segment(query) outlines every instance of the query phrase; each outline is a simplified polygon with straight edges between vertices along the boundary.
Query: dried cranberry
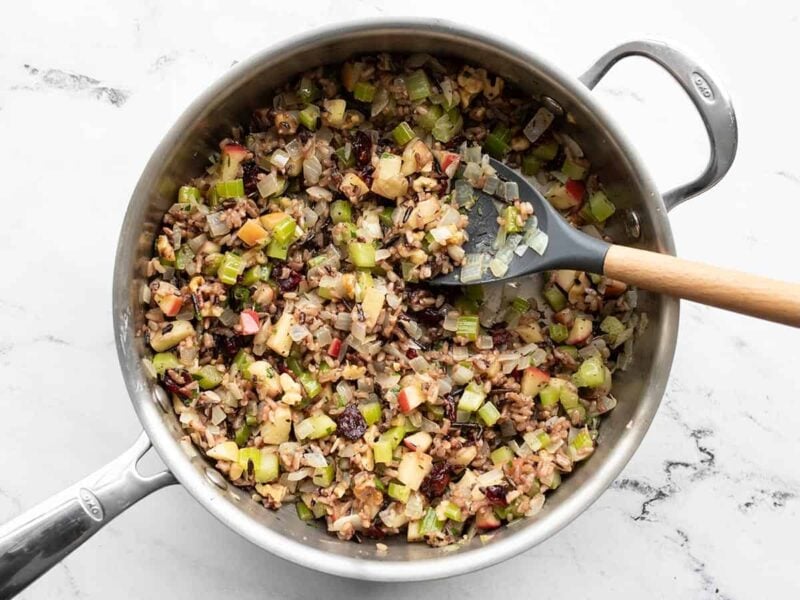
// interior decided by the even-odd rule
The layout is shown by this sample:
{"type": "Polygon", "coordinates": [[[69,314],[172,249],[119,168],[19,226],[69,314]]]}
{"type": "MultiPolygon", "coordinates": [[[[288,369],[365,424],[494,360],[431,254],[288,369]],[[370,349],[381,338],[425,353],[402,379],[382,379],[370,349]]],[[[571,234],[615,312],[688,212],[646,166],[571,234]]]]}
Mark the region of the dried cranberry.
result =
{"type": "Polygon", "coordinates": [[[193,392],[190,386],[194,382],[191,376],[188,372],[181,370],[168,369],[165,374],[163,379],[164,387],[170,392],[184,398],[192,398],[193,392]]]}
{"type": "Polygon", "coordinates": [[[413,359],[417,357],[418,356],[418,352],[414,349],[413,348],[409,348],[406,352],[406,357],[409,359],[413,359]]]}
{"type": "Polygon", "coordinates": [[[370,137],[366,132],[359,130],[355,134],[352,144],[352,147],[356,163],[359,167],[363,167],[371,162],[371,152],[372,142],[370,137]]]}
{"type": "Polygon", "coordinates": [[[494,347],[502,346],[508,343],[511,337],[511,332],[504,328],[497,328],[490,331],[493,342],[494,347]]]}
{"type": "Polygon", "coordinates": [[[259,168],[254,161],[249,161],[242,164],[243,172],[243,180],[245,193],[248,194],[255,192],[257,188],[257,176],[259,172],[259,168]]]}
{"type": "Polygon", "coordinates": [[[367,424],[364,418],[358,409],[354,404],[349,404],[339,416],[337,420],[338,431],[346,438],[351,441],[357,440],[363,436],[367,428],[367,424]]]}
{"type": "Polygon", "coordinates": [[[443,495],[446,490],[451,478],[450,473],[450,465],[446,462],[439,462],[434,464],[430,473],[423,481],[420,487],[420,492],[429,499],[432,499],[443,495]]]}
{"type": "Polygon", "coordinates": [[[210,331],[214,337],[215,343],[217,347],[225,358],[231,359],[235,357],[240,348],[240,342],[233,330],[219,327],[221,328],[215,328],[210,331]]]}
{"type": "Polygon", "coordinates": [[[417,320],[426,325],[431,326],[440,326],[443,322],[445,315],[443,307],[439,308],[431,307],[427,307],[423,309],[415,312],[412,314],[417,320]]]}
{"type": "Polygon", "coordinates": [[[297,289],[299,285],[303,278],[301,274],[295,271],[290,271],[290,274],[286,278],[277,280],[280,290],[284,293],[293,291],[297,289]]]}
{"type": "Polygon", "coordinates": [[[506,495],[506,490],[504,486],[498,485],[492,485],[482,489],[490,505],[503,507],[507,506],[506,495]]]}
{"type": "Polygon", "coordinates": [[[380,540],[384,538],[386,534],[380,527],[372,523],[369,527],[360,531],[361,535],[367,538],[380,540]]]}

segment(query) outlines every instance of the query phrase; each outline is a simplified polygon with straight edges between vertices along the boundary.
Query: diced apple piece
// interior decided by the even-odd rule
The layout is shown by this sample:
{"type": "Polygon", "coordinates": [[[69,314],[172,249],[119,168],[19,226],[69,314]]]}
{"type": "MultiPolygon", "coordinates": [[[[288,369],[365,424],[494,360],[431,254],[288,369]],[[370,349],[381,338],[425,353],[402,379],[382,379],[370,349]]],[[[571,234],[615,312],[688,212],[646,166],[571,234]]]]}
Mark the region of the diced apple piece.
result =
{"type": "Polygon", "coordinates": [[[272,231],[276,225],[285,219],[289,216],[286,212],[274,212],[261,216],[260,219],[261,225],[269,231],[272,231]]]}
{"type": "Polygon", "coordinates": [[[239,449],[235,441],[226,441],[215,446],[207,451],[208,456],[216,460],[223,460],[232,462],[236,462],[238,459],[239,449]]]}
{"type": "Polygon", "coordinates": [[[544,339],[540,326],[535,321],[524,325],[520,325],[515,328],[516,333],[527,343],[541,343],[544,339]]]}
{"type": "Polygon", "coordinates": [[[373,287],[366,290],[362,304],[362,308],[368,329],[375,327],[381,311],[383,309],[386,293],[373,287]]]}
{"type": "Polygon", "coordinates": [[[163,352],[175,346],[184,339],[195,333],[194,327],[190,321],[182,320],[167,323],[161,331],[151,335],[150,340],[151,347],[157,352],[163,352]]]}
{"type": "Polygon", "coordinates": [[[339,191],[351,200],[356,201],[369,192],[369,188],[362,178],[360,178],[356,173],[350,172],[344,174],[341,182],[339,185],[339,191]]]}
{"type": "Polygon", "coordinates": [[[432,456],[420,452],[407,452],[403,456],[398,467],[397,474],[397,478],[399,481],[415,491],[419,490],[421,483],[430,472],[432,468],[432,456]]]}
{"type": "Polygon", "coordinates": [[[285,311],[275,325],[272,333],[267,341],[267,346],[275,352],[283,357],[287,357],[291,351],[292,341],[290,334],[290,329],[294,321],[292,312],[285,311]]]}
{"type": "Polygon", "coordinates": [[[379,195],[388,199],[395,199],[404,195],[408,190],[408,181],[403,175],[396,175],[386,179],[374,179],[372,184],[371,191],[379,195]]]}
{"type": "Polygon", "coordinates": [[[429,148],[420,138],[415,138],[407,144],[403,153],[402,162],[402,166],[400,172],[402,175],[407,176],[419,172],[429,172],[432,168],[433,156],[429,148]]]}
{"type": "Polygon", "coordinates": [[[220,179],[223,181],[229,181],[237,178],[240,164],[248,157],[249,151],[244,147],[238,144],[232,143],[224,146],[221,151],[220,160],[220,179]]]}
{"type": "Polygon", "coordinates": [[[241,333],[244,335],[255,335],[259,330],[260,326],[258,314],[254,311],[249,309],[241,312],[240,315],[240,321],[241,333]]]}
{"type": "Polygon", "coordinates": [[[627,289],[627,284],[618,280],[608,278],[604,278],[602,281],[605,287],[604,297],[611,298],[616,298],[623,294],[627,289]]]}
{"type": "Polygon", "coordinates": [[[450,459],[450,462],[455,465],[462,466],[467,466],[477,457],[477,447],[473,445],[463,447],[457,451],[454,457],[450,459]]]}
{"type": "Polygon", "coordinates": [[[179,313],[183,303],[182,297],[171,294],[162,296],[156,296],[156,301],[163,314],[169,317],[174,317],[179,313]]]}
{"type": "Polygon", "coordinates": [[[250,246],[254,246],[264,241],[268,237],[268,233],[262,226],[257,219],[249,219],[237,232],[238,237],[248,245],[250,246]]]}
{"type": "Polygon", "coordinates": [[[428,432],[420,431],[404,438],[403,443],[405,446],[411,450],[417,450],[425,453],[430,447],[433,441],[431,436],[428,432]]]}
{"type": "Polygon", "coordinates": [[[260,434],[264,443],[277,445],[289,440],[292,424],[292,412],[289,407],[278,405],[271,413],[267,422],[261,425],[260,434]]]}
{"type": "Polygon", "coordinates": [[[589,338],[592,332],[592,321],[583,317],[577,317],[565,342],[568,345],[574,345],[581,344],[589,338]]]}
{"type": "Polygon", "coordinates": [[[460,155],[456,153],[447,151],[437,151],[435,154],[441,170],[444,173],[450,178],[454,176],[460,163],[460,155]]]}
{"type": "Polygon", "coordinates": [[[491,507],[486,506],[479,509],[476,515],[476,520],[475,522],[477,527],[484,530],[491,530],[499,528],[501,526],[501,522],[494,513],[491,507]]]}
{"type": "Polygon", "coordinates": [[[414,410],[415,408],[424,403],[425,399],[424,395],[421,389],[418,385],[410,385],[401,389],[400,393],[398,395],[398,403],[402,412],[404,413],[408,413],[414,410]]]}
{"type": "Polygon", "coordinates": [[[521,383],[520,391],[524,396],[534,397],[550,380],[550,376],[546,373],[535,367],[527,367],[524,371],[521,383]]]}
{"type": "Polygon", "coordinates": [[[581,200],[576,198],[567,190],[566,186],[559,184],[555,184],[546,192],[546,197],[553,207],[559,210],[566,210],[574,208],[581,204],[581,200]]]}
{"type": "Polygon", "coordinates": [[[558,270],[554,272],[554,282],[565,292],[569,292],[575,281],[578,272],[574,270],[558,270]]]}

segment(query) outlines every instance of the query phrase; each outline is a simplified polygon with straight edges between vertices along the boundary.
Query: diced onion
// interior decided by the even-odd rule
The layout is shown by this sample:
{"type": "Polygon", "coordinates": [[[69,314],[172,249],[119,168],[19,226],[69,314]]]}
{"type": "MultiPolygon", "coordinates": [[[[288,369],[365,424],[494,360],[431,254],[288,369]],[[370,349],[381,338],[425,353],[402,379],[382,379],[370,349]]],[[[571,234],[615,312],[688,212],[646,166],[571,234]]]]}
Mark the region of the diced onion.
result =
{"type": "Polygon", "coordinates": [[[464,262],[461,267],[460,280],[463,283],[467,283],[480,280],[483,276],[485,255],[481,253],[479,254],[467,254],[464,258],[464,262]]]}
{"type": "Polygon", "coordinates": [[[352,314],[345,312],[341,312],[336,315],[334,323],[334,327],[339,330],[346,331],[350,331],[352,324],[352,314]]]}
{"type": "Polygon", "coordinates": [[[409,366],[417,373],[423,373],[427,372],[430,368],[430,364],[422,355],[418,355],[409,361],[409,366]]]}
{"type": "Polygon", "coordinates": [[[210,232],[213,237],[218,237],[226,234],[230,232],[230,226],[224,221],[223,221],[221,213],[215,212],[207,215],[206,217],[210,232]]]}
{"type": "Polygon", "coordinates": [[[306,189],[306,192],[311,199],[318,201],[325,201],[330,202],[333,197],[331,191],[319,186],[311,186],[306,189]]]}
{"type": "Polygon", "coordinates": [[[478,337],[476,341],[476,345],[479,349],[484,350],[493,349],[493,340],[491,336],[483,335],[478,337]]]}
{"type": "Polygon", "coordinates": [[[351,385],[344,380],[340,380],[336,386],[336,392],[348,403],[352,401],[354,397],[354,391],[351,385]]]}
{"type": "Polygon", "coordinates": [[[310,184],[313,185],[318,183],[322,172],[322,166],[319,160],[316,156],[312,156],[303,161],[303,173],[306,184],[310,184]]]}
{"type": "Polygon", "coordinates": [[[288,163],[290,159],[289,154],[285,150],[279,149],[275,150],[270,158],[270,163],[279,169],[283,170],[288,163]]]}
{"type": "Polygon", "coordinates": [[[445,317],[442,326],[444,330],[453,332],[457,331],[457,324],[459,313],[456,311],[449,311],[445,317]]]}
{"type": "Polygon", "coordinates": [[[553,122],[555,116],[550,111],[543,107],[538,109],[534,116],[525,127],[523,130],[524,135],[526,136],[531,143],[535,143],[553,122]]]}
{"type": "Polygon", "coordinates": [[[316,468],[322,468],[326,467],[328,463],[325,457],[322,453],[317,450],[313,450],[304,454],[304,458],[308,466],[316,468]]]}
{"type": "Polygon", "coordinates": [[[298,342],[306,338],[309,334],[309,330],[305,325],[299,324],[293,324],[290,329],[289,334],[293,342],[298,342]]]}

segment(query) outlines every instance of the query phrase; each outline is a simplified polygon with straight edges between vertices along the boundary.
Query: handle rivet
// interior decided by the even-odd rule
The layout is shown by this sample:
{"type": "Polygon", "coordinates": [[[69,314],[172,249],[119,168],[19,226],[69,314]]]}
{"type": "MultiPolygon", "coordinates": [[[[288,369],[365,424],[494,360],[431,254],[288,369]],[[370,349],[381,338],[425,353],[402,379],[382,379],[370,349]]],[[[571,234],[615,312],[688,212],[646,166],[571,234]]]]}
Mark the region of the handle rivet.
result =
{"type": "Polygon", "coordinates": [[[153,398],[157,405],[166,413],[170,412],[171,409],[171,405],[168,393],[160,386],[154,386],[153,393],[153,398]]]}
{"type": "Polygon", "coordinates": [[[633,240],[638,240],[641,234],[640,220],[637,212],[632,209],[626,209],[624,212],[624,222],[627,235],[633,240]]]}
{"type": "Polygon", "coordinates": [[[205,475],[208,480],[213,484],[219,488],[223,490],[227,490],[227,484],[223,476],[216,470],[206,466],[205,475]]]}
{"type": "Polygon", "coordinates": [[[564,114],[564,111],[561,105],[551,97],[546,95],[542,95],[540,99],[542,105],[555,115],[560,116],[564,114]]]}

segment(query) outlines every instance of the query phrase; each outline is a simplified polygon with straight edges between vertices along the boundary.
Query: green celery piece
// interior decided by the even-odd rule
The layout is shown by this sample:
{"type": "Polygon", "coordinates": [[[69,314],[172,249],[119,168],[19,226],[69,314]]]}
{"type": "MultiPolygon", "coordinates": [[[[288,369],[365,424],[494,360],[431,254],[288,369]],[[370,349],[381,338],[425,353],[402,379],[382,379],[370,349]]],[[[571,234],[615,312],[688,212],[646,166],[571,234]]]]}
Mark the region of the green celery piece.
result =
{"type": "Polygon", "coordinates": [[[270,258],[274,258],[280,260],[286,260],[288,256],[288,252],[290,243],[280,243],[277,239],[273,239],[267,247],[267,254],[270,258]]]}
{"type": "Polygon", "coordinates": [[[267,483],[276,480],[279,475],[279,456],[275,453],[265,453],[262,451],[261,464],[259,468],[255,470],[254,478],[257,483],[267,483]]]}
{"type": "Polygon", "coordinates": [[[449,142],[454,136],[458,132],[463,128],[463,118],[458,108],[454,108],[449,110],[441,117],[437,121],[431,131],[434,138],[438,141],[445,143],[449,142]]]}
{"type": "Polygon", "coordinates": [[[485,394],[482,387],[474,382],[470,382],[463,392],[457,406],[457,410],[469,413],[477,411],[479,409],[485,398],[485,394]]]}
{"type": "Polygon", "coordinates": [[[550,339],[557,343],[560,343],[566,340],[569,335],[569,331],[567,327],[560,323],[551,323],[548,328],[550,339]]]}
{"type": "Polygon", "coordinates": [[[354,87],[353,91],[353,95],[356,100],[367,103],[371,103],[373,100],[377,90],[376,86],[366,82],[357,82],[354,87]]]}
{"type": "Polygon", "coordinates": [[[394,482],[390,482],[388,488],[388,494],[390,497],[403,503],[406,503],[409,499],[411,490],[408,486],[400,484],[394,482]]]}
{"type": "Polygon", "coordinates": [[[300,81],[297,93],[299,99],[305,103],[309,103],[318,99],[321,95],[319,88],[307,77],[303,77],[300,81]]]}
{"type": "Polygon", "coordinates": [[[286,365],[289,369],[293,373],[298,376],[305,371],[304,370],[300,361],[297,356],[293,355],[288,357],[286,361],[286,365]]]}
{"type": "Polygon", "coordinates": [[[435,509],[431,507],[427,511],[420,524],[419,534],[424,536],[429,533],[434,533],[442,530],[444,523],[438,520],[435,509]]]}
{"type": "Polygon", "coordinates": [[[359,410],[364,418],[368,426],[370,426],[380,421],[382,414],[382,408],[380,402],[370,402],[359,406],[359,410]]]}
{"type": "Polygon", "coordinates": [[[543,161],[549,161],[553,159],[557,156],[559,147],[558,143],[553,140],[539,144],[533,148],[532,153],[534,157],[543,161]]]}
{"type": "Polygon", "coordinates": [[[315,468],[312,478],[313,483],[321,487],[327,487],[332,484],[335,474],[335,466],[331,461],[324,467],[315,468]]]}
{"type": "Polygon", "coordinates": [[[564,409],[569,410],[576,408],[579,404],[579,395],[565,386],[560,391],[559,399],[564,409]]]}
{"type": "Polygon", "coordinates": [[[224,257],[218,269],[217,274],[218,278],[224,283],[228,285],[234,285],[239,277],[243,272],[245,267],[245,263],[242,257],[231,252],[227,252],[224,257]]]}
{"type": "Polygon", "coordinates": [[[376,251],[375,246],[370,243],[354,242],[350,242],[348,245],[348,252],[351,260],[356,267],[365,268],[370,268],[376,266],[376,251]]]}
{"type": "Polygon", "coordinates": [[[351,223],[353,219],[352,214],[352,206],[350,202],[346,200],[337,200],[330,204],[330,212],[331,218],[334,224],[341,223],[351,223]]]}
{"type": "Polygon", "coordinates": [[[185,270],[188,265],[193,261],[195,254],[191,247],[184,243],[178,250],[176,254],[175,268],[179,270],[185,270]]]}
{"type": "Polygon", "coordinates": [[[553,310],[557,312],[566,307],[567,299],[561,291],[554,286],[552,286],[544,290],[543,294],[546,300],[553,310]]]}
{"type": "Polygon", "coordinates": [[[416,120],[419,126],[426,130],[431,131],[434,127],[439,119],[443,116],[444,112],[440,106],[436,105],[427,106],[426,112],[416,116],[416,120]]]}
{"type": "Polygon", "coordinates": [[[545,408],[554,406],[559,402],[560,394],[560,389],[554,386],[548,385],[538,392],[541,404],[545,408]]]}
{"type": "Polygon", "coordinates": [[[503,159],[505,155],[509,150],[510,148],[508,144],[494,133],[491,133],[486,136],[483,146],[484,151],[496,159],[503,159]]]}
{"type": "Polygon", "coordinates": [[[248,368],[254,361],[253,357],[248,354],[244,349],[240,349],[236,355],[233,362],[240,374],[247,380],[251,379],[248,368]]]}
{"type": "Polygon", "coordinates": [[[446,505],[443,510],[443,513],[446,518],[458,522],[462,522],[464,519],[463,513],[460,507],[459,507],[453,502],[449,500],[446,500],[442,503],[446,505]]]}
{"type": "Polygon", "coordinates": [[[575,449],[580,450],[592,446],[593,442],[591,436],[588,431],[584,429],[578,433],[572,441],[571,444],[575,449]]]}
{"type": "Polygon", "coordinates": [[[482,421],[489,427],[493,426],[498,420],[501,414],[494,404],[489,401],[482,405],[477,412],[482,421]]]}
{"type": "Polygon", "coordinates": [[[586,176],[588,169],[588,164],[585,160],[565,158],[561,171],[570,179],[575,180],[583,180],[586,176]]]}
{"type": "Polygon", "coordinates": [[[513,451],[507,446],[501,446],[490,453],[490,459],[495,466],[501,466],[506,464],[512,461],[515,455],[513,451]]]}
{"type": "Polygon", "coordinates": [[[192,204],[200,202],[202,196],[200,191],[198,188],[191,186],[180,186],[178,193],[178,203],[183,204],[192,204]]]}
{"type": "Polygon", "coordinates": [[[338,159],[339,163],[340,169],[351,168],[355,166],[355,157],[350,147],[348,152],[348,145],[344,145],[334,151],[338,159]]]}
{"type": "Polygon", "coordinates": [[[578,351],[576,347],[572,345],[562,345],[557,348],[560,352],[568,355],[573,359],[577,360],[579,356],[578,351]]]}
{"type": "Polygon", "coordinates": [[[311,521],[315,519],[315,517],[311,510],[301,500],[296,503],[296,511],[298,516],[301,520],[306,522],[311,521]]]}
{"type": "Polygon", "coordinates": [[[308,397],[312,399],[319,395],[322,390],[322,386],[312,374],[308,372],[304,372],[297,376],[303,387],[308,397]]]}
{"type": "Polygon", "coordinates": [[[393,450],[398,447],[407,433],[405,428],[401,426],[397,426],[389,429],[380,436],[380,440],[389,442],[393,450]]]}
{"type": "Polygon", "coordinates": [[[404,121],[397,125],[392,132],[393,137],[399,146],[404,146],[415,137],[415,133],[408,123],[404,121]]]}
{"type": "Polygon", "coordinates": [[[243,286],[250,287],[259,282],[269,281],[272,269],[270,265],[256,265],[247,270],[242,277],[241,283],[243,286]]]}
{"type": "Polygon", "coordinates": [[[597,191],[590,196],[589,201],[590,210],[592,215],[597,222],[604,222],[613,215],[616,210],[614,204],[610,202],[604,192],[600,191],[597,191]]]}
{"type": "Polygon", "coordinates": [[[580,387],[586,387],[595,388],[601,386],[605,381],[605,370],[601,360],[595,356],[584,361],[580,366],[573,378],[573,382],[580,387]]]}
{"type": "Polygon", "coordinates": [[[162,352],[154,355],[151,362],[152,362],[154,368],[159,376],[163,376],[167,369],[172,369],[181,368],[182,366],[175,354],[170,352],[162,352]]]}
{"type": "Polygon", "coordinates": [[[199,377],[198,382],[201,389],[206,390],[210,390],[216,388],[221,382],[223,378],[223,374],[211,365],[205,365],[198,372],[199,377]]]}
{"type": "Polygon", "coordinates": [[[348,243],[357,237],[357,229],[354,223],[345,223],[346,227],[340,228],[334,228],[332,237],[335,245],[343,245],[348,243]]]}
{"type": "Polygon", "coordinates": [[[515,206],[507,206],[504,210],[504,219],[505,223],[504,226],[507,233],[516,233],[522,231],[522,226],[518,223],[519,211],[515,206]]]}
{"type": "Polygon", "coordinates": [[[540,159],[530,153],[523,158],[521,168],[523,175],[528,176],[534,176],[538,173],[542,166],[540,159]]]}
{"type": "Polygon", "coordinates": [[[214,189],[218,198],[224,199],[229,198],[244,197],[244,186],[242,178],[228,181],[221,181],[216,183],[214,189]]]}
{"type": "Polygon", "coordinates": [[[373,452],[374,462],[378,464],[382,463],[387,464],[392,462],[393,454],[393,450],[391,442],[387,440],[378,440],[373,445],[373,452]]]}
{"type": "Polygon", "coordinates": [[[296,230],[296,223],[293,218],[287,216],[275,225],[272,232],[273,238],[275,240],[282,244],[289,244],[294,237],[296,230]]]}
{"type": "Polygon", "coordinates": [[[480,328],[479,316],[475,315],[462,315],[457,318],[457,325],[456,335],[463,337],[471,341],[477,340],[480,328]]]}
{"type": "Polygon", "coordinates": [[[424,71],[420,69],[416,71],[406,78],[406,87],[408,92],[408,96],[411,101],[417,101],[428,97],[431,93],[430,83],[424,71]]]}
{"type": "Polygon", "coordinates": [[[246,423],[243,426],[236,430],[235,434],[234,439],[239,448],[243,448],[247,445],[251,432],[250,428],[246,423]]]}
{"type": "Polygon", "coordinates": [[[379,220],[381,224],[385,227],[390,228],[394,226],[393,217],[394,209],[390,207],[384,207],[381,211],[379,215],[379,220]]]}
{"type": "Polygon", "coordinates": [[[246,423],[250,428],[258,426],[259,422],[257,415],[253,414],[249,414],[245,416],[246,423]]]}
{"type": "Polygon", "coordinates": [[[320,109],[316,105],[310,104],[299,112],[299,122],[310,131],[315,131],[318,125],[318,121],[320,114],[320,109]]]}
{"type": "Polygon", "coordinates": [[[600,324],[600,330],[609,335],[612,341],[625,330],[625,326],[616,316],[607,316],[600,324]]]}

